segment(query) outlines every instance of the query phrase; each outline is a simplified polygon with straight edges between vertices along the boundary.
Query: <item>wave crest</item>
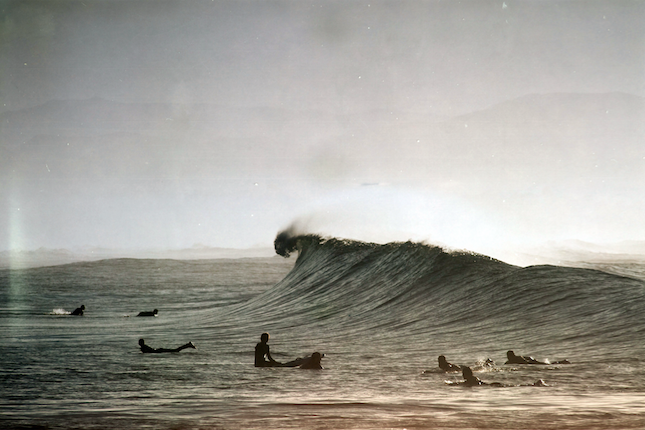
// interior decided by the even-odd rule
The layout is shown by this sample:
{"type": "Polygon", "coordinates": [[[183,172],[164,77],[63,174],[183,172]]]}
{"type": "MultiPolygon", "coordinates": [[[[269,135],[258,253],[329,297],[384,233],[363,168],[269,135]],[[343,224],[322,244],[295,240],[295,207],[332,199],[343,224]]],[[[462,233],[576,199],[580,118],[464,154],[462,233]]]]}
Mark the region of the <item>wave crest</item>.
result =
{"type": "Polygon", "coordinates": [[[645,311],[645,290],[643,281],[613,275],[595,270],[552,266],[519,267],[479,254],[461,251],[451,252],[426,243],[402,242],[379,244],[334,238],[327,238],[314,234],[294,234],[294,229],[279,232],[274,243],[277,254],[287,257],[297,250],[298,258],[293,270],[276,286],[245,305],[253,313],[279,319],[291,314],[289,325],[302,324],[301,318],[306,316],[305,321],[334,322],[334,326],[365,330],[377,327],[401,327],[434,336],[445,332],[516,336],[524,340],[541,338],[589,339],[600,336],[608,336],[614,341],[633,337],[634,325],[642,327],[639,314],[645,311]]]}

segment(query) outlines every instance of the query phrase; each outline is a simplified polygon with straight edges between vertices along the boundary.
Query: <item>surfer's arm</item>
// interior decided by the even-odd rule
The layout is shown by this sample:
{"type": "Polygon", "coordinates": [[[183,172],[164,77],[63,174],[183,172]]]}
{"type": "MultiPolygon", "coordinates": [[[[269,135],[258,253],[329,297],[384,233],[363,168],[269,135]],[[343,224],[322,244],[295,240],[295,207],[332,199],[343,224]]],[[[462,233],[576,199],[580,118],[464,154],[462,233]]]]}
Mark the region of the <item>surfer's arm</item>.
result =
{"type": "Polygon", "coordinates": [[[152,348],[147,345],[142,345],[141,348],[142,353],[154,353],[158,352],[158,351],[152,348]]]}
{"type": "Polygon", "coordinates": [[[267,345],[266,354],[266,356],[269,361],[273,363],[277,363],[277,361],[273,359],[270,353],[270,349],[267,345]]]}

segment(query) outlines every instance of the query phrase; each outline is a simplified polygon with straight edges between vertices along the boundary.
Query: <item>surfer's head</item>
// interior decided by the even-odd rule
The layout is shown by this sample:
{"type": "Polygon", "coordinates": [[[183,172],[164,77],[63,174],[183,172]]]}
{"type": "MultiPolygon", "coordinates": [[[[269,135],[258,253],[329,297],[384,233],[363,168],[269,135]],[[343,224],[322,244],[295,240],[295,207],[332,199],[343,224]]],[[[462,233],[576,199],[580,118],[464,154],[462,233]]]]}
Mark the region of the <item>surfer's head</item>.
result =
{"type": "Polygon", "coordinates": [[[515,355],[513,351],[512,350],[508,350],[510,351],[507,351],[507,356],[508,360],[511,360],[515,358],[515,355]]]}
{"type": "Polygon", "coordinates": [[[139,342],[138,342],[140,346],[143,346],[144,344],[145,343],[143,338],[139,339],[139,342]]]}
{"type": "Polygon", "coordinates": [[[447,361],[444,355],[440,355],[438,358],[438,362],[440,367],[443,366],[447,365],[447,361]]]}
{"type": "Polygon", "coordinates": [[[473,378],[473,374],[471,368],[467,366],[463,366],[462,369],[462,374],[464,379],[468,381],[469,380],[473,378]]]}
{"type": "Polygon", "coordinates": [[[268,342],[269,338],[269,334],[267,333],[263,333],[261,336],[261,342],[265,343],[268,342]]]}
{"type": "Polygon", "coordinates": [[[81,310],[85,310],[85,306],[83,305],[81,305],[80,308],[81,310]]]}
{"type": "Polygon", "coordinates": [[[158,309],[154,309],[153,312],[154,315],[158,314],[158,309]]]}

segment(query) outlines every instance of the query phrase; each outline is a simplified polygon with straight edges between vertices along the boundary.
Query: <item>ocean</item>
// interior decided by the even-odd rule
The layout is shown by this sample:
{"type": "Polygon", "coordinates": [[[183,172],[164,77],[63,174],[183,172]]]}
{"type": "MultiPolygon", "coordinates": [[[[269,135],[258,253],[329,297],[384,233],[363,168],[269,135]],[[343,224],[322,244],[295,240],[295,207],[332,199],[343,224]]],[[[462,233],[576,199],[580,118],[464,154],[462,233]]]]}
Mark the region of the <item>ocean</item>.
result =
{"type": "Polygon", "coordinates": [[[277,237],[275,258],[199,260],[115,259],[33,268],[0,270],[0,428],[65,429],[640,429],[645,428],[645,262],[617,260],[599,265],[583,261],[576,267],[547,265],[520,267],[470,252],[451,252],[423,243],[374,244],[310,235],[277,237]],[[254,368],[254,348],[263,332],[270,333],[271,354],[281,362],[318,352],[324,353],[323,370],[291,368],[254,368]],[[436,362],[440,354],[453,363],[470,366],[483,382],[503,384],[470,387],[450,384],[463,380],[461,374],[441,372],[436,362]],[[505,365],[507,350],[552,362],[567,359],[571,364],[505,365]],[[137,342],[142,337],[149,346],[173,348],[192,340],[196,348],[168,354],[141,354],[137,342]],[[137,312],[158,309],[157,317],[139,318],[137,312]],[[82,317],[67,314],[82,304],[86,307],[82,317]],[[541,378],[547,386],[531,385],[541,378]]]}

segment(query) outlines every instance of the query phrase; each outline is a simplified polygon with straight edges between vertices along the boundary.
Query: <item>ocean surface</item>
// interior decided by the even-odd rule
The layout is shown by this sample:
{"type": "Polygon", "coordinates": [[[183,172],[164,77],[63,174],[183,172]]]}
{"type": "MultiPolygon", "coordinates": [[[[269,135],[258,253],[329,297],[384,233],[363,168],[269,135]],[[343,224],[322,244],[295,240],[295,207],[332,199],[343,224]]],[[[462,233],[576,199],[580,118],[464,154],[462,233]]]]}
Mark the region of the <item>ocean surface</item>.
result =
{"type": "Polygon", "coordinates": [[[47,267],[0,270],[0,428],[165,429],[645,429],[645,262],[616,260],[596,268],[589,262],[580,262],[580,267],[539,266],[519,267],[476,254],[444,251],[430,245],[415,243],[370,244],[309,235],[292,237],[285,234],[276,239],[277,255],[273,258],[190,260],[115,259],[47,267]],[[254,348],[262,332],[269,332],[272,357],[283,362],[318,351],[325,354],[322,370],[253,367],[254,348]],[[503,383],[504,387],[449,385],[462,379],[460,373],[443,373],[436,364],[440,354],[453,363],[471,366],[481,381],[503,383]],[[566,359],[572,363],[535,366],[505,365],[507,350],[550,362],[566,359]],[[192,340],[197,348],[169,354],[141,354],[137,342],[141,337],[151,346],[173,348],[192,340]],[[158,309],[158,317],[139,318],[137,312],[158,309]],[[82,303],[86,307],[84,317],[67,315],[82,303]],[[489,357],[495,364],[487,369],[480,365],[489,357]],[[530,385],[541,378],[548,386],[530,385]]]}

